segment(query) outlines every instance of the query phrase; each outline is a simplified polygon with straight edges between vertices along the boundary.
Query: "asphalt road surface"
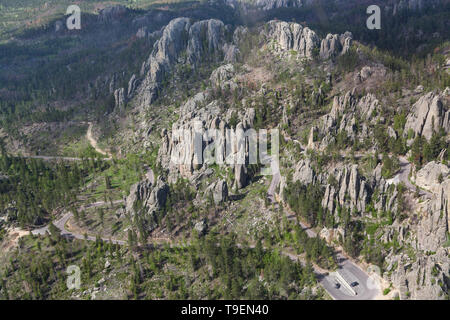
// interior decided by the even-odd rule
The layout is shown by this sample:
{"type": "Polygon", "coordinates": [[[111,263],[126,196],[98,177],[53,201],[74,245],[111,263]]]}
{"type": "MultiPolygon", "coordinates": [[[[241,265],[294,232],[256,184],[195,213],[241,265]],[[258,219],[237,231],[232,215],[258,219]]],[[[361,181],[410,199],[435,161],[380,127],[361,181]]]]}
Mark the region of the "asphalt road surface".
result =
{"type": "Polygon", "coordinates": [[[332,273],[328,275],[319,275],[319,281],[333,299],[338,300],[372,300],[376,298],[376,296],[380,294],[380,288],[371,281],[368,274],[351,261],[346,258],[342,254],[338,253],[337,258],[339,262],[339,269],[344,269],[346,273],[350,273],[356,280],[358,284],[353,288],[357,294],[355,295],[350,292],[341,284],[339,288],[335,287],[336,282],[339,282],[335,276],[332,273]]]}
{"type": "MultiPolygon", "coordinates": [[[[410,182],[409,178],[409,174],[411,170],[411,163],[409,163],[405,157],[399,157],[400,166],[400,170],[396,176],[395,175],[394,179],[396,178],[403,182],[407,188],[413,192],[417,191],[416,190],[416,186],[415,186],[410,182]]],[[[429,199],[433,198],[432,197],[432,193],[421,189],[419,191],[419,196],[424,196],[429,199]]]]}
{"type": "MultiPolygon", "coordinates": [[[[96,237],[90,236],[85,237],[85,235],[72,232],[66,230],[65,226],[68,220],[73,216],[73,212],[67,212],[59,219],[52,223],[60,230],[62,236],[83,240],[96,241],[96,237]]],[[[34,235],[45,235],[49,230],[49,225],[41,228],[33,230],[31,233],[34,235]]],[[[115,244],[123,245],[126,244],[126,241],[119,240],[106,238],[100,238],[106,242],[111,242],[115,244]]],[[[89,208],[102,206],[107,203],[101,201],[99,202],[93,203],[84,207],[80,210],[89,208]]],[[[123,203],[123,200],[117,200],[112,202],[114,204],[123,203]]]]}

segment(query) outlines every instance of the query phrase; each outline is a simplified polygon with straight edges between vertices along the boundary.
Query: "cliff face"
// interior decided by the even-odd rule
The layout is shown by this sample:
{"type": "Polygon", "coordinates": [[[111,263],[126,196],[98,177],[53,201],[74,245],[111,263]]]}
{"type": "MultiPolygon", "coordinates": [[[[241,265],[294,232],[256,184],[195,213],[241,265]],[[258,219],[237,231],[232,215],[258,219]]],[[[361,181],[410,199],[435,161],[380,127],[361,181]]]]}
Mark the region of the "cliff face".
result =
{"type": "Polygon", "coordinates": [[[144,78],[143,82],[138,90],[139,90],[142,97],[142,103],[149,104],[157,97],[157,90],[164,77],[170,70],[177,60],[182,51],[185,50],[187,45],[190,25],[190,20],[186,18],[178,18],[171,21],[164,29],[161,38],[155,43],[154,48],[148,60],[143,65],[141,69],[141,74],[144,78]]]}
{"type": "MultiPolygon", "coordinates": [[[[228,31],[227,27],[219,20],[213,19],[198,21],[194,23],[188,18],[181,17],[171,20],[167,26],[166,26],[154,36],[159,38],[155,43],[152,51],[149,57],[142,65],[139,76],[133,75],[129,80],[128,89],[122,88],[116,89],[114,93],[116,108],[121,109],[137,93],[141,106],[149,106],[158,96],[158,92],[161,87],[162,82],[170,76],[174,68],[179,64],[184,64],[189,66],[194,69],[203,61],[205,57],[212,58],[212,62],[218,62],[223,60],[233,62],[239,57],[239,51],[237,46],[243,31],[243,28],[238,28],[233,36],[233,41],[229,42],[225,41],[225,35],[228,31]]],[[[144,30],[139,29],[138,34],[144,34],[144,30]]]]}
{"type": "Polygon", "coordinates": [[[419,206],[415,212],[417,219],[415,222],[409,221],[405,225],[411,228],[412,237],[408,240],[404,240],[415,250],[415,256],[404,254],[397,254],[391,253],[386,259],[388,266],[385,276],[388,279],[399,289],[400,299],[445,299],[445,293],[450,289],[449,269],[450,271],[449,249],[447,245],[449,232],[449,214],[450,179],[447,178],[440,186],[438,192],[434,193],[431,199],[419,206]]]}
{"type": "Polygon", "coordinates": [[[441,95],[431,92],[421,97],[412,107],[411,113],[409,115],[405,127],[405,135],[407,135],[411,129],[416,135],[422,136],[429,140],[432,136],[434,132],[438,132],[441,128],[446,132],[450,132],[450,110],[443,104],[444,94],[441,95]]]}
{"type": "MultiPolygon", "coordinates": [[[[449,274],[449,250],[448,246],[449,234],[450,187],[449,168],[445,162],[432,161],[416,172],[412,171],[411,177],[408,177],[410,167],[403,163],[404,168],[391,179],[383,179],[381,163],[364,177],[360,172],[361,168],[358,164],[350,165],[335,164],[322,171],[317,171],[310,159],[306,158],[299,161],[294,168],[293,181],[298,181],[306,185],[311,183],[321,185],[325,191],[320,205],[334,216],[335,221],[339,222],[338,207],[349,209],[354,220],[370,216],[367,208],[372,207],[378,212],[393,212],[394,220],[392,224],[379,229],[375,235],[369,237],[386,244],[396,242],[406,250],[389,249],[385,260],[384,278],[398,288],[400,299],[445,299],[445,294],[450,287],[449,274]],[[418,199],[410,200],[407,216],[400,219],[399,203],[402,199],[395,185],[402,183],[411,194],[416,191],[410,180],[422,190],[418,199]]],[[[353,91],[334,98],[330,112],[319,118],[312,128],[307,149],[325,151],[337,133],[344,132],[351,141],[362,141],[373,135],[373,125],[380,122],[380,103],[372,93],[359,98],[353,91]]],[[[429,139],[433,133],[440,129],[449,134],[447,121],[448,105],[448,89],[441,92],[424,94],[410,109],[405,126],[404,133],[411,129],[417,134],[429,139]]],[[[334,229],[324,228],[320,234],[330,242],[346,235],[346,231],[339,227],[334,229]]],[[[392,129],[391,139],[397,139],[396,132],[392,129]]],[[[359,162],[365,155],[355,155],[359,162]]],[[[375,145],[373,149],[384,148],[375,145]]]]}
{"type": "Polygon", "coordinates": [[[337,57],[339,55],[345,54],[351,47],[353,37],[351,33],[347,32],[341,35],[333,34],[328,34],[326,38],[321,40],[314,31],[297,23],[289,23],[281,21],[271,21],[266,24],[265,28],[268,38],[271,40],[275,50],[281,53],[288,51],[296,52],[301,57],[312,59],[316,55],[318,55],[324,60],[337,57]]]}
{"type": "MultiPolygon", "coordinates": [[[[161,133],[163,141],[158,155],[158,161],[168,173],[170,181],[175,181],[181,176],[194,181],[208,169],[208,165],[204,159],[200,159],[205,153],[206,148],[214,148],[214,162],[226,166],[228,161],[232,161],[239,156],[243,155],[244,159],[248,159],[248,147],[241,148],[227,130],[240,130],[244,131],[252,127],[255,115],[253,108],[247,108],[238,114],[239,122],[234,129],[230,124],[231,113],[222,111],[218,100],[210,100],[210,92],[202,92],[189,99],[182,107],[182,117],[172,125],[171,132],[165,130],[161,133]],[[208,136],[204,133],[215,129],[218,135],[208,136]],[[199,145],[198,137],[201,137],[199,145]],[[225,148],[229,146],[228,152],[225,148]]],[[[233,186],[239,189],[247,185],[247,170],[245,164],[235,163],[233,169],[235,178],[233,186]]],[[[213,75],[220,73],[216,70],[213,75]]]]}
{"type": "Polygon", "coordinates": [[[170,191],[169,185],[159,176],[156,182],[147,179],[139,182],[131,186],[129,195],[126,199],[126,210],[125,212],[131,216],[138,215],[146,220],[146,227],[148,231],[152,231],[156,226],[156,214],[164,208],[170,191]]]}
{"type": "Polygon", "coordinates": [[[293,50],[297,52],[301,57],[312,58],[314,50],[319,47],[320,41],[315,32],[308,28],[296,23],[290,23],[279,21],[271,21],[267,23],[268,29],[268,35],[274,42],[275,47],[277,51],[288,51],[293,50]]]}
{"type": "MultiPolygon", "coordinates": [[[[310,93],[302,93],[299,104],[313,103],[319,105],[327,98],[326,103],[308,129],[309,137],[306,149],[299,141],[302,155],[290,167],[294,182],[319,185],[323,190],[323,197],[317,199],[326,213],[332,215],[334,226],[320,233],[329,241],[347,237],[353,231],[343,226],[342,208],[350,213],[350,221],[368,222],[378,226],[377,232],[361,231],[365,241],[378,243],[384,249],[383,278],[397,288],[401,298],[432,299],[444,298],[449,287],[448,232],[449,191],[448,165],[442,161],[431,162],[418,171],[402,156],[399,170],[389,179],[382,176],[383,164],[375,155],[386,150],[386,146],[374,139],[378,127],[385,129],[386,139],[405,139],[410,131],[429,140],[435,131],[442,130],[449,134],[448,90],[416,94],[417,102],[405,108],[406,120],[400,129],[383,115],[385,100],[374,92],[358,92],[357,88],[335,91],[327,97],[326,84],[322,81],[310,93]],[[336,144],[340,135],[344,136],[350,145],[366,145],[363,150],[350,155],[350,147],[339,151],[342,157],[332,161],[325,169],[319,170],[312,154],[317,153],[326,154],[331,146],[336,144]],[[375,163],[369,171],[364,164],[370,156],[375,163]],[[405,209],[401,206],[406,194],[409,207],[405,209]],[[424,189],[418,196],[413,183],[424,189]]],[[[130,78],[127,90],[118,91],[116,101],[121,106],[122,97],[136,95],[137,104],[148,106],[158,97],[158,91],[177,65],[189,65],[195,70],[201,63],[211,61],[220,65],[211,72],[203,86],[183,102],[177,111],[178,117],[169,127],[162,130],[157,160],[166,179],[154,185],[144,181],[134,186],[127,202],[127,211],[133,212],[135,203],[140,200],[145,203],[145,213],[151,215],[164,205],[165,195],[170,192],[167,186],[184,178],[198,190],[196,201],[210,197],[217,205],[226,202],[230,192],[251,185],[249,165],[241,164],[214,166],[197,157],[214,146],[214,159],[225,162],[243,154],[244,159],[249,159],[248,138],[243,147],[236,144],[226,129],[246,130],[254,127],[260,99],[247,104],[247,92],[235,110],[226,100],[237,99],[249,66],[233,63],[239,55],[240,38],[249,31],[240,27],[226,37],[229,28],[216,19],[193,22],[186,18],[176,18],[164,28],[147,61],[143,63],[141,75],[130,78]],[[217,92],[230,93],[225,100],[217,96],[217,92]],[[218,135],[210,136],[203,133],[217,129],[218,135]],[[223,171],[221,177],[215,177],[216,170],[223,171]],[[230,154],[225,151],[225,145],[231,145],[230,154]]],[[[258,40],[267,59],[273,58],[282,64],[293,56],[300,59],[292,60],[300,68],[307,64],[324,66],[322,71],[333,71],[337,57],[349,51],[353,46],[351,33],[328,34],[323,40],[312,30],[299,24],[273,20],[261,27],[258,40]]],[[[373,77],[385,77],[388,69],[378,63],[359,67],[349,78],[349,82],[362,86],[373,77]]],[[[280,101],[283,125],[289,124],[288,109],[292,107],[286,100],[280,101]]],[[[251,91],[254,96],[268,98],[267,83],[251,91]]],[[[280,196],[285,188],[285,178],[281,177],[280,196]]],[[[199,230],[206,230],[199,223],[199,230]]],[[[361,51],[355,50],[361,57],[361,51]]]]}

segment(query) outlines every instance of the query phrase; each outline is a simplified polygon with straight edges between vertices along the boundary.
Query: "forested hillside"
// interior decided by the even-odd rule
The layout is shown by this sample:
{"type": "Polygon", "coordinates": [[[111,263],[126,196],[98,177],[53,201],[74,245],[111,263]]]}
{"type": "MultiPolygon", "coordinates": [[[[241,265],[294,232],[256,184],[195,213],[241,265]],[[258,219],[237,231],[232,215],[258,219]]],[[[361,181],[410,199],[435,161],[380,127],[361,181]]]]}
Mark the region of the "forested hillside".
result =
{"type": "Polygon", "coordinates": [[[449,299],[450,124],[450,3],[443,0],[333,1],[329,0],[127,1],[81,1],[81,30],[67,29],[65,11],[72,1],[5,0],[0,6],[0,299],[245,299],[298,300],[449,299]],[[367,6],[374,4],[381,8],[381,30],[367,29],[367,6]],[[80,286],[69,287],[67,268],[80,269],[80,286]]]}

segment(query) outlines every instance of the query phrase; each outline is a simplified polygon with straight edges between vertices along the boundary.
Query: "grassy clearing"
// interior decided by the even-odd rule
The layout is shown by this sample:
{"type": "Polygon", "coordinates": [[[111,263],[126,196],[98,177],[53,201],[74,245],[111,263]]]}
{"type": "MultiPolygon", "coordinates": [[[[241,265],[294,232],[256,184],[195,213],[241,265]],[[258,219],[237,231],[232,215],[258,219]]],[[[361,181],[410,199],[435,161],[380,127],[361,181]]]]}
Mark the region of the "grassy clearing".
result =
{"type": "Polygon", "coordinates": [[[140,155],[134,154],[129,154],[123,159],[114,159],[108,163],[107,169],[90,175],[86,181],[86,186],[90,186],[84,195],[89,197],[93,201],[99,201],[120,200],[127,196],[132,185],[143,179],[150,168],[154,168],[156,161],[157,151],[156,149],[152,152],[140,155]]]}

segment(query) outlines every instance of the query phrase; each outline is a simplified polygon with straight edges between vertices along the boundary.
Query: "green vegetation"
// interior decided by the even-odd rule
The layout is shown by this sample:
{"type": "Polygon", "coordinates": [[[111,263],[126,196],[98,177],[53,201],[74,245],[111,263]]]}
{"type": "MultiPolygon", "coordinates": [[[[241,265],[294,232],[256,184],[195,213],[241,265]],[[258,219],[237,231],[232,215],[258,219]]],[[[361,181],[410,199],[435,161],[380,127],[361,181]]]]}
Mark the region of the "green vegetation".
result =
{"type": "Polygon", "coordinates": [[[323,190],[318,186],[314,184],[304,185],[298,181],[292,184],[292,177],[289,177],[287,183],[287,187],[284,192],[285,199],[291,209],[297,214],[313,226],[321,225],[325,219],[323,210],[320,203],[321,202],[316,200],[323,198],[323,190]]]}
{"type": "Polygon", "coordinates": [[[55,164],[50,164],[38,159],[28,159],[12,157],[3,152],[0,158],[0,172],[4,173],[9,178],[0,182],[0,211],[8,213],[8,219],[12,221],[16,220],[21,226],[42,224],[44,220],[49,218],[49,214],[59,206],[66,206],[70,203],[75,200],[83,183],[83,179],[91,172],[101,169],[103,164],[95,160],[91,162],[85,161],[80,164],[59,162],[55,164]]]}
{"type": "Polygon", "coordinates": [[[419,167],[433,160],[436,160],[440,154],[442,150],[447,149],[444,160],[450,161],[449,144],[446,140],[446,133],[442,130],[439,132],[435,132],[432,136],[428,142],[423,136],[417,136],[414,141],[411,147],[411,160],[419,167]]]}
{"type": "Polygon", "coordinates": [[[139,254],[123,247],[106,243],[99,240],[88,243],[76,240],[69,241],[56,235],[44,238],[28,237],[21,239],[20,252],[27,252],[27,255],[20,254],[18,250],[13,253],[9,262],[1,264],[0,271],[3,280],[0,284],[0,297],[4,299],[53,299],[70,298],[75,294],[80,294],[82,299],[90,299],[90,294],[81,295],[87,288],[91,293],[94,288],[102,285],[108,288],[106,292],[110,297],[138,299],[265,299],[323,299],[323,290],[313,294],[311,288],[316,282],[311,264],[304,267],[275,251],[265,251],[259,243],[254,250],[246,247],[236,248],[232,238],[223,236],[220,240],[212,236],[198,240],[186,247],[163,247],[146,250],[137,249],[139,254]],[[81,275],[81,288],[72,290],[66,288],[66,268],[70,265],[80,266],[81,275]],[[117,285],[117,280],[126,285],[121,290],[117,285]],[[104,267],[107,260],[110,266],[104,267]],[[102,276],[105,282],[99,281],[102,276]]]}

